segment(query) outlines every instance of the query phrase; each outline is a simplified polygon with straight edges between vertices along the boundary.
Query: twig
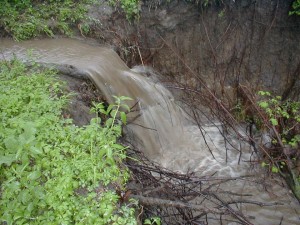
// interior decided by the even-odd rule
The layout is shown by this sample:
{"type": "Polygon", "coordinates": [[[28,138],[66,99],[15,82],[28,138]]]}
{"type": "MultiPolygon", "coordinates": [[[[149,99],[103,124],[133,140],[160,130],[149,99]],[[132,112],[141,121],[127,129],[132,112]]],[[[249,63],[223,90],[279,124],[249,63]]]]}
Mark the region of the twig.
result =
{"type": "Polygon", "coordinates": [[[223,210],[213,208],[209,208],[199,205],[181,202],[182,201],[175,201],[163,199],[155,198],[151,197],[147,197],[139,195],[131,195],[132,198],[138,199],[141,204],[146,205],[155,205],[167,207],[184,208],[188,208],[193,210],[200,211],[206,213],[223,214],[226,212],[223,210]]]}
{"type": "Polygon", "coordinates": [[[253,204],[258,205],[262,207],[263,206],[268,206],[281,205],[285,205],[282,203],[278,202],[270,203],[266,203],[254,201],[242,199],[238,200],[236,200],[228,202],[225,203],[228,204],[233,204],[240,203],[253,204]]]}
{"type": "Polygon", "coordinates": [[[144,66],[144,64],[140,50],[138,45],[136,42],[136,45],[139,55],[142,65],[144,66]]]}

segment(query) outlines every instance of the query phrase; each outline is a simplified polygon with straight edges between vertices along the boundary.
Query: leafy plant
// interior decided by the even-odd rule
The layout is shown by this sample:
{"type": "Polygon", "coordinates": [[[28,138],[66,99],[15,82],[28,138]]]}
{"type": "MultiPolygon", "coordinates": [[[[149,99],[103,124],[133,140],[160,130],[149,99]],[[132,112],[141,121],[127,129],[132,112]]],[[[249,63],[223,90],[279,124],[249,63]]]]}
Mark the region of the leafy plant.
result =
{"type": "Polygon", "coordinates": [[[296,15],[300,16],[300,0],[295,0],[292,5],[292,9],[289,13],[289,15],[296,15]]]}
{"type": "Polygon", "coordinates": [[[158,217],[150,217],[152,218],[145,219],[144,224],[147,225],[161,225],[161,219],[158,217]]]}
{"type": "Polygon", "coordinates": [[[115,96],[112,97],[115,99],[115,104],[112,104],[107,107],[107,110],[105,107],[103,104],[104,103],[93,103],[94,108],[90,111],[97,113],[101,113],[107,116],[109,115],[112,117],[106,120],[106,126],[111,128],[111,130],[114,126],[118,115],[120,117],[121,123],[126,125],[127,121],[127,117],[125,112],[120,110],[123,109],[128,112],[130,111],[130,109],[127,104],[122,103],[125,101],[132,100],[132,98],[124,96],[119,96],[121,97],[115,96]]]}
{"type": "Polygon", "coordinates": [[[120,6],[124,11],[126,15],[126,18],[130,21],[134,19],[138,20],[140,15],[139,13],[140,9],[140,0],[110,0],[110,4],[113,6],[120,6]]]}
{"type": "Polygon", "coordinates": [[[68,96],[61,91],[62,83],[55,78],[55,72],[50,70],[40,71],[37,67],[27,68],[17,60],[0,62],[0,185],[1,190],[0,207],[0,223],[9,224],[136,224],[134,213],[137,202],[135,201],[120,206],[118,193],[106,186],[109,184],[123,188],[129,176],[129,172],[121,165],[126,156],[126,147],[117,143],[117,139],[121,134],[121,125],[125,118],[118,120],[121,106],[126,107],[122,101],[126,97],[116,97],[116,103],[111,107],[112,122],[102,127],[99,122],[99,118],[94,118],[88,126],[80,127],[73,125],[71,120],[62,118],[62,111],[68,102],[68,96]]]}
{"type": "Polygon", "coordinates": [[[299,136],[298,132],[300,121],[300,102],[285,101],[285,102],[282,101],[280,96],[273,97],[270,92],[263,91],[259,91],[258,94],[264,97],[265,99],[258,102],[258,105],[263,109],[266,114],[267,118],[272,126],[276,127],[276,130],[280,136],[280,140],[274,140],[275,142],[280,141],[284,144],[292,145],[290,147],[297,147],[300,140],[300,136],[299,136]]]}
{"type": "MultiPolygon", "coordinates": [[[[57,32],[68,35],[72,35],[72,31],[71,27],[81,23],[86,24],[88,17],[85,16],[89,5],[95,2],[95,0],[72,1],[68,0],[63,1],[57,0],[40,1],[28,0],[19,1],[15,0],[4,0],[1,2],[0,15],[0,27],[1,27],[16,40],[23,40],[35,37],[41,34],[45,34],[52,37],[56,31],[57,32]]],[[[87,28],[86,26],[82,27],[83,32],[88,32],[87,28]]]]}
{"type": "Polygon", "coordinates": [[[270,92],[264,91],[257,92],[264,99],[258,101],[258,105],[263,111],[263,113],[259,113],[262,120],[262,124],[269,130],[269,134],[272,138],[272,146],[275,150],[271,150],[268,154],[270,161],[270,163],[263,162],[262,167],[269,166],[272,172],[277,173],[284,170],[288,172],[292,179],[292,188],[296,196],[300,199],[300,185],[298,173],[295,169],[294,163],[299,159],[300,128],[300,102],[287,100],[283,102],[280,96],[272,96],[270,92]]]}

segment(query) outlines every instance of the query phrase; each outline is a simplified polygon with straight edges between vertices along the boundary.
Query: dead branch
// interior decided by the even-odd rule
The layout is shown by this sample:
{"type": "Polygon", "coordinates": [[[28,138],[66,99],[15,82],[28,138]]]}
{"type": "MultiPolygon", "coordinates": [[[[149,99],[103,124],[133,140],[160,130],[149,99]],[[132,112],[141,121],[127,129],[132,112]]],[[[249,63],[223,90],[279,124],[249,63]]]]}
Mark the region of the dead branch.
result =
{"type": "Polygon", "coordinates": [[[179,174],[162,168],[155,163],[149,160],[139,151],[132,146],[131,150],[134,153],[128,153],[134,155],[137,160],[129,160],[127,163],[128,168],[132,171],[134,182],[139,184],[138,188],[130,187],[131,197],[138,199],[144,210],[143,218],[150,217],[154,215],[159,215],[163,223],[168,224],[191,224],[188,222],[206,219],[208,214],[213,215],[222,215],[220,218],[223,223],[229,219],[239,224],[252,225],[241,212],[234,209],[229,205],[236,203],[245,204],[255,204],[263,206],[267,206],[275,203],[255,202],[246,198],[250,194],[244,195],[238,195],[229,191],[224,191],[219,188],[212,188],[222,183],[237,180],[245,180],[253,177],[251,176],[229,177],[219,177],[207,176],[199,177],[192,173],[186,174],[179,174]],[[218,194],[222,194],[227,200],[220,198],[218,194]],[[177,221],[177,223],[173,223],[169,221],[177,221]]]}
{"type": "Polygon", "coordinates": [[[236,200],[225,203],[229,205],[232,204],[237,204],[244,203],[257,205],[261,207],[264,206],[268,206],[281,205],[285,205],[282,203],[278,202],[270,203],[266,203],[254,201],[242,199],[238,200],[236,200]]]}
{"type": "Polygon", "coordinates": [[[146,205],[151,205],[151,206],[155,205],[167,207],[183,208],[187,208],[193,210],[200,211],[207,214],[210,213],[219,214],[223,214],[227,213],[223,210],[213,208],[209,208],[199,205],[189,203],[185,203],[180,201],[174,201],[163,199],[155,198],[151,197],[147,197],[139,195],[131,195],[132,198],[138,199],[141,204],[146,205]]]}

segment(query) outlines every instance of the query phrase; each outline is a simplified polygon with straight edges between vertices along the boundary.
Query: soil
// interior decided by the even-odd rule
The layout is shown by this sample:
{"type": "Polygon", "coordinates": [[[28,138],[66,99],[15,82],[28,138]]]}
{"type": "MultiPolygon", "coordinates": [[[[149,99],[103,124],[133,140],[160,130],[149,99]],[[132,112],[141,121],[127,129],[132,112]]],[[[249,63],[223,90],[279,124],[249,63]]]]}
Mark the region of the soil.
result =
{"type": "MultiPolygon", "coordinates": [[[[143,0],[141,4],[141,16],[139,21],[128,22],[120,9],[110,7],[106,1],[92,8],[89,16],[97,22],[91,23],[92,31],[91,36],[103,44],[108,44],[112,46],[129,66],[140,64],[150,65],[165,76],[169,76],[186,85],[202,88],[193,76],[193,72],[206,81],[209,86],[223,94],[227,91],[231,92],[240,84],[251,86],[255,91],[262,90],[270,90],[285,97],[297,98],[299,95],[300,77],[300,16],[287,16],[293,0],[261,1],[249,0],[235,1],[229,0],[217,1],[205,7],[201,1],[190,1],[174,0],[170,1],[160,0],[143,0]],[[216,2],[224,2],[218,5],[216,2]]],[[[237,97],[230,94],[231,98],[237,97]]]]}
{"type": "Polygon", "coordinates": [[[92,102],[106,102],[103,96],[101,93],[94,85],[91,81],[76,78],[66,75],[60,74],[60,78],[64,81],[66,81],[66,90],[68,93],[72,93],[69,105],[67,107],[64,112],[64,117],[72,119],[75,125],[80,126],[88,125],[90,122],[90,120],[96,116],[95,114],[90,112],[92,106],[92,102]]]}

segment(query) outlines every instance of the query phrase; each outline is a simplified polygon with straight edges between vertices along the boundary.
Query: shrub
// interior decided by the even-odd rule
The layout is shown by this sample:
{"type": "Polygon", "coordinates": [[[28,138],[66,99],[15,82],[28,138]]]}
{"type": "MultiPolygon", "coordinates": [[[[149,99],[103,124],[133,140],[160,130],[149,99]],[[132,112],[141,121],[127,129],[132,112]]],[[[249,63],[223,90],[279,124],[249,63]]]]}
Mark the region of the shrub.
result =
{"type": "Polygon", "coordinates": [[[269,159],[269,163],[262,162],[262,166],[269,166],[272,172],[286,172],[281,174],[284,176],[290,176],[289,183],[297,198],[300,199],[300,181],[299,172],[295,165],[299,159],[300,143],[300,102],[288,100],[283,102],[280,96],[273,96],[270,92],[264,91],[257,92],[263,99],[257,102],[258,106],[262,109],[262,113],[259,113],[262,122],[261,123],[266,129],[272,139],[271,148],[268,153],[269,159]]]}

